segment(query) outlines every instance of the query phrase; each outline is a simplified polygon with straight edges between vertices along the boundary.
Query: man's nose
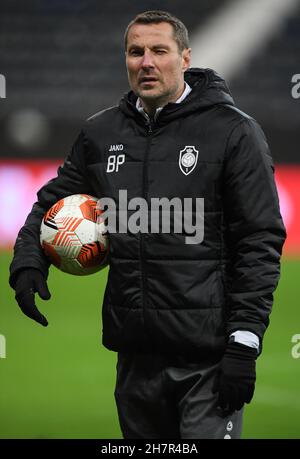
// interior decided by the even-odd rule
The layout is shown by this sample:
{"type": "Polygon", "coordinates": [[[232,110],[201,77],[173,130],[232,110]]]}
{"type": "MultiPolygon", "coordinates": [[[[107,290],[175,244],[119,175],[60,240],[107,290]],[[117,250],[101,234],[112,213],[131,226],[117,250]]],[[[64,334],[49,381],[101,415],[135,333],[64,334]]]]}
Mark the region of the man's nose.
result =
{"type": "Polygon", "coordinates": [[[143,56],[142,65],[143,68],[150,68],[154,66],[153,59],[150,51],[145,51],[143,56]]]}

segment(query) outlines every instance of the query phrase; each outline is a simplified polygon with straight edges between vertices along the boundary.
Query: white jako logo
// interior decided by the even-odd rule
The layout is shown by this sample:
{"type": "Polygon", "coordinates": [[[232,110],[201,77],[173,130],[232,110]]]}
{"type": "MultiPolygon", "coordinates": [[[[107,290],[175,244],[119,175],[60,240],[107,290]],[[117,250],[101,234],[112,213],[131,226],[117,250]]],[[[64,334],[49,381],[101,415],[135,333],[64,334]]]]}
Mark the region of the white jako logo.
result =
{"type": "Polygon", "coordinates": [[[194,169],[197,163],[198,155],[198,150],[196,150],[194,146],[185,146],[185,148],[184,149],[180,151],[179,160],[179,166],[181,171],[186,175],[190,174],[194,169]]]}

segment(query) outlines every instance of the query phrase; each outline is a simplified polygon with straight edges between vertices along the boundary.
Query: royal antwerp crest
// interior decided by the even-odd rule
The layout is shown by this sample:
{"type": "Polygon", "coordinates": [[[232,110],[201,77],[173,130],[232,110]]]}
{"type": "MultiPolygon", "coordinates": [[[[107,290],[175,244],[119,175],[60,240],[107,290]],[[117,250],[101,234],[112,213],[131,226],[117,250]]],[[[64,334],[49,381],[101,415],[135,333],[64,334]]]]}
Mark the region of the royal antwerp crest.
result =
{"type": "Polygon", "coordinates": [[[185,146],[185,148],[184,149],[180,151],[179,160],[179,166],[182,172],[186,175],[190,174],[194,169],[197,163],[198,157],[198,150],[196,150],[194,146],[185,146]]]}

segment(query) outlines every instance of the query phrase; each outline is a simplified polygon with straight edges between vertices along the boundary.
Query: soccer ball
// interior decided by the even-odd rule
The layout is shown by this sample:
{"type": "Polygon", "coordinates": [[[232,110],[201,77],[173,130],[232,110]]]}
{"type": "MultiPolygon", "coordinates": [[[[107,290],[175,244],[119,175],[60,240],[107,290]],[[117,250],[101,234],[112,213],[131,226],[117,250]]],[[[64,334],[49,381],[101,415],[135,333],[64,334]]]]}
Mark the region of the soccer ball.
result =
{"type": "Polygon", "coordinates": [[[107,235],[104,234],[104,222],[101,218],[102,210],[96,207],[98,199],[92,196],[81,194],[77,194],[63,198],[53,205],[45,214],[42,221],[40,231],[40,242],[45,254],[49,258],[50,262],[62,271],[70,274],[79,275],[86,275],[94,273],[104,268],[108,263],[109,245],[107,235]]]}

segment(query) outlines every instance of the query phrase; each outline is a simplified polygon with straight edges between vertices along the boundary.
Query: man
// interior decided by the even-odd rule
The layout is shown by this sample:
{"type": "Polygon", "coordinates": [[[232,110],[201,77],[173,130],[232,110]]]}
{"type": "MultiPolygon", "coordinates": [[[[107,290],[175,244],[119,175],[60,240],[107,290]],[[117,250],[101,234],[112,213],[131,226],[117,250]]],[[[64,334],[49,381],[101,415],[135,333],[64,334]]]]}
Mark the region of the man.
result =
{"type": "MultiPolygon", "coordinates": [[[[256,378],[255,362],[262,349],[262,339],[269,322],[274,292],[279,279],[281,250],[286,236],[280,213],[273,175],[274,167],[263,132],[255,120],[236,108],[224,80],[211,69],[190,69],[191,52],[186,28],[178,19],[165,12],[153,11],[140,14],[129,25],[125,34],[126,63],[131,91],[123,97],[119,105],[100,112],[87,121],[57,177],[46,184],[38,193],[38,199],[17,238],[11,270],[10,284],[16,291],[16,299],[24,313],[44,326],[48,321],[36,308],[33,297],[37,291],[43,300],[50,297],[46,282],[49,264],[39,246],[39,229],[42,217],[48,208],[64,196],[80,193],[112,198],[118,204],[119,190],[127,190],[128,199],[141,197],[149,202],[154,197],[204,199],[204,236],[199,242],[187,243],[185,231],[178,235],[172,226],[170,233],[141,231],[136,234],[129,231],[110,233],[110,271],[103,304],[103,345],[118,353],[117,376],[115,395],[121,428],[125,438],[239,438],[241,433],[243,406],[252,400],[256,378]],[[119,161],[116,145],[121,145],[125,160],[119,161]]],[[[195,204],[192,208],[192,216],[197,218],[195,204]]]]}

